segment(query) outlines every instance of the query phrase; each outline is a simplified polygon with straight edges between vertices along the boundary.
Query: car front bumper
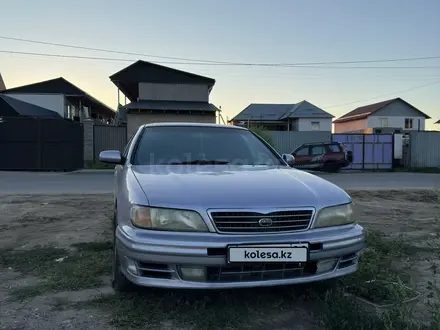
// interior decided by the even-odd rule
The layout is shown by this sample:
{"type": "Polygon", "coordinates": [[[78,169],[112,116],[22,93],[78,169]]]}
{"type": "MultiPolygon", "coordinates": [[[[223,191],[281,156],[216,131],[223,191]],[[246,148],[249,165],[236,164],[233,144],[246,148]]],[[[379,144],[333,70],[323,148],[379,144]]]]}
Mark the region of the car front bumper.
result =
{"type": "Polygon", "coordinates": [[[365,241],[364,229],[358,224],[338,227],[310,230],[304,232],[257,235],[233,235],[189,233],[185,234],[179,233],[138,230],[131,227],[118,227],[116,233],[116,246],[121,262],[121,270],[128,280],[140,286],[191,289],[219,289],[298,284],[325,280],[350,274],[357,270],[359,256],[364,247],[365,241]],[[309,255],[307,263],[283,264],[227,264],[227,245],[239,245],[244,244],[253,245],[305,243],[309,243],[309,255]]]}

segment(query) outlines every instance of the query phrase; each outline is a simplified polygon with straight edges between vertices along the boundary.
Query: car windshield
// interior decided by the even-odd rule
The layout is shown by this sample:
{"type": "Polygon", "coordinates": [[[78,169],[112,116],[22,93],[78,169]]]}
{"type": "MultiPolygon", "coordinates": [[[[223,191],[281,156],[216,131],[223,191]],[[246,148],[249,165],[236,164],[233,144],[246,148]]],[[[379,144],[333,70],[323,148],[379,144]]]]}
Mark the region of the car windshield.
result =
{"type": "Polygon", "coordinates": [[[227,165],[285,165],[280,158],[252,133],[246,130],[216,127],[178,126],[150,127],[145,129],[141,137],[132,160],[132,165],[227,165]]]}

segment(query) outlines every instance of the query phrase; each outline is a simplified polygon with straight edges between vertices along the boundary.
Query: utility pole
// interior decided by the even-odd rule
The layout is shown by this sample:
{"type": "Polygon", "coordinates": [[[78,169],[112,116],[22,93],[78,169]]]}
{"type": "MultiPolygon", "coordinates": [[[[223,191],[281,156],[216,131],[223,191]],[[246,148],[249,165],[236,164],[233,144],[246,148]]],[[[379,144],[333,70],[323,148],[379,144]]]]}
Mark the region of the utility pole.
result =
{"type": "Polygon", "coordinates": [[[219,106],[218,114],[219,116],[219,123],[220,125],[222,121],[224,125],[226,125],[221,113],[222,109],[221,111],[221,106],[219,106]]]}

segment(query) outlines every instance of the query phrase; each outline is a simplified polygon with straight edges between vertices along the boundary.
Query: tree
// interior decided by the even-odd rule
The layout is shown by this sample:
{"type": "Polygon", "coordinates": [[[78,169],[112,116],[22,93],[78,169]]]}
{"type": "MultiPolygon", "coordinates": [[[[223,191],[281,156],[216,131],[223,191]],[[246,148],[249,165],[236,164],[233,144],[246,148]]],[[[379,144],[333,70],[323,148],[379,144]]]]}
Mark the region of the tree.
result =
{"type": "Polygon", "coordinates": [[[264,140],[270,145],[274,148],[276,149],[276,147],[274,143],[273,138],[269,131],[263,127],[261,126],[255,126],[257,127],[253,127],[249,128],[252,132],[256,134],[264,140]]]}

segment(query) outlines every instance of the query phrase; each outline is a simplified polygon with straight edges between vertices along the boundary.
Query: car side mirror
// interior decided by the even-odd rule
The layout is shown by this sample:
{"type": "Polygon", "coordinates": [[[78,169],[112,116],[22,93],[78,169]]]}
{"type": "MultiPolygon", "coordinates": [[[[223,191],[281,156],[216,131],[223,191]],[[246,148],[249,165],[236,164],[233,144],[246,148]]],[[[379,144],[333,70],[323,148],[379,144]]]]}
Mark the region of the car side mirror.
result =
{"type": "Polygon", "coordinates": [[[99,154],[99,158],[100,162],[112,164],[122,164],[123,162],[123,158],[120,151],[118,150],[106,150],[108,151],[103,151],[99,154]]]}
{"type": "Polygon", "coordinates": [[[293,155],[289,154],[283,154],[282,157],[285,162],[290,166],[293,166],[295,163],[295,157],[293,155]]]}

